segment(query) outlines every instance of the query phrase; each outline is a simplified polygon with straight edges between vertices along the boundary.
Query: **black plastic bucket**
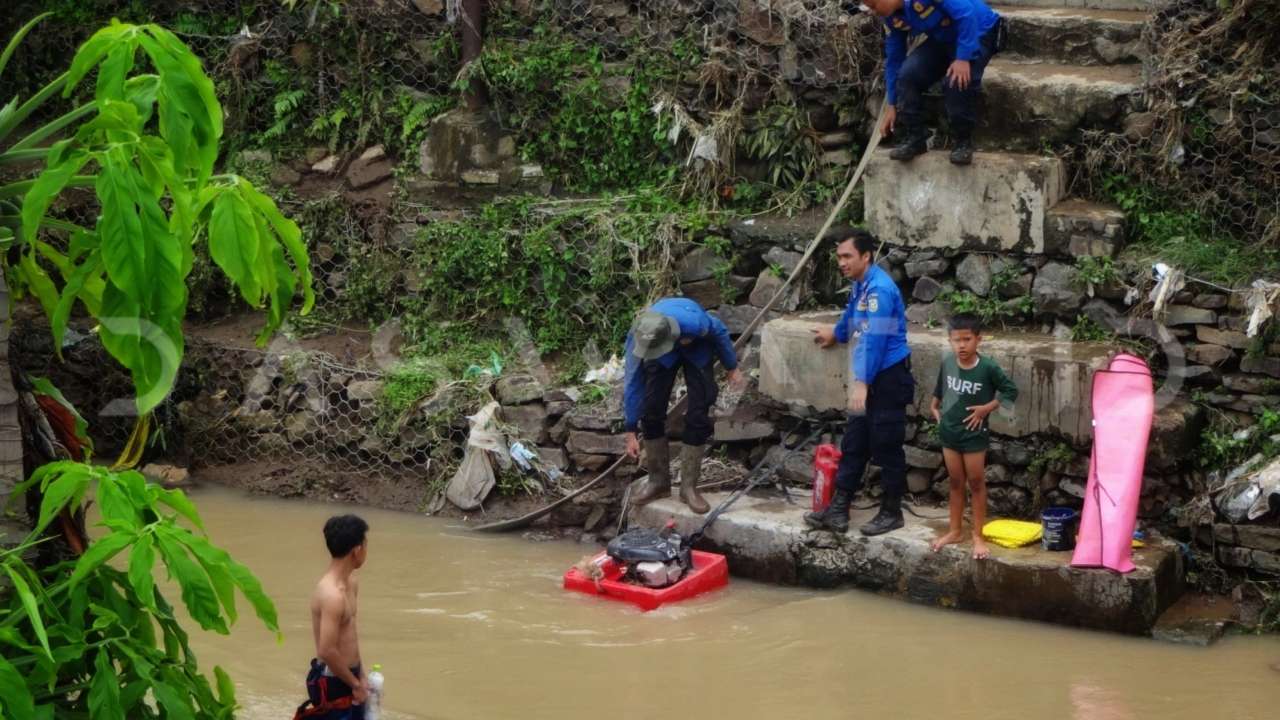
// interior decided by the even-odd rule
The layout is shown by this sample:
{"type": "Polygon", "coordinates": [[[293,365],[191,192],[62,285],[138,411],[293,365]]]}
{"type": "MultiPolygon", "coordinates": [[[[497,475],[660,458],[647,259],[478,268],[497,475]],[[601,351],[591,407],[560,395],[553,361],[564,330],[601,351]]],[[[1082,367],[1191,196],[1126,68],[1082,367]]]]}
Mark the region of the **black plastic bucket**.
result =
{"type": "Polygon", "coordinates": [[[1065,507],[1050,507],[1042,512],[1042,547],[1048,551],[1068,551],[1074,549],[1075,541],[1076,527],[1080,514],[1074,509],[1065,507]]]}

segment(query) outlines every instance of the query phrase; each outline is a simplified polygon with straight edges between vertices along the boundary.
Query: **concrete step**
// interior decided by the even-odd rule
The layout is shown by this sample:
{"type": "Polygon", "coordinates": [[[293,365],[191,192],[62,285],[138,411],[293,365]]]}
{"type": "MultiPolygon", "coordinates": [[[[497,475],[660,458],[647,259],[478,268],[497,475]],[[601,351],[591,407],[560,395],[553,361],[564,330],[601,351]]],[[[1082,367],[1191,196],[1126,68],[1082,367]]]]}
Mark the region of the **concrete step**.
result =
{"type": "Polygon", "coordinates": [[[1125,11],[1150,11],[1154,5],[1153,0],[1001,0],[1000,5],[1020,7],[1090,9],[1125,11]]]}
{"type": "MultiPolygon", "coordinates": [[[[854,586],[923,604],[1131,634],[1147,634],[1160,616],[1183,593],[1182,566],[1176,544],[1155,541],[1133,553],[1137,570],[1127,574],[1070,567],[1071,552],[1046,552],[1037,545],[1012,550],[991,545],[991,556],[984,560],[972,560],[970,543],[950,546],[935,554],[929,543],[946,529],[946,508],[916,508],[927,520],[907,514],[905,528],[881,536],[864,538],[855,529],[874,515],[875,509],[853,511],[849,536],[807,529],[801,516],[811,505],[807,494],[795,493],[795,505],[778,498],[744,496],[710,527],[698,547],[726,554],[732,574],[764,581],[819,587],[854,586]]],[[[675,499],[663,499],[633,510],[632,527],[659,527],[672,518],[685,537],[702,526],[706,516],[695,515],[675,499]]],[[[706,497],[714,508],[727,494],[713,492],[706,497]]]]}
{"type": "Polygon", "coordinates": [[[1008,44],[1002,59],[1015,56],[1029,60],[1078,65],[1106,65],[1141,62],[1145,54],[1141,40],[1142,30],[1150,15],[1146,12],[1127,10],[1101,10],[1082,8],[996,6],[997,10],[1009,23],[1008,44]]]}
{"type": "Polygon", "coordinates": [[[1059,142],[1075,139],[1079,128],[1098,128],[1115,126],[1127,109],[1129,96],[1140,90],[1141,65],[1085,66],[1020,62],[998,58],[989,65],[983,79],[983,108],[976,138],[985,147],[1014,148],[1039,148],[1045,142],[1059,142]]]}
{"type": "Polygon", "coordinates": [[[870,230],[896,244],[912,247],[955,248],[1037,254],[1046,252],[1045,231],[1046,211],[1060,201],[1065,185],[1065,166],[1057,157],[993,152],[976,152],[972,166],[964,167],[951,166],[946,151],[932,151],[905,163],[890,159],[888,150],[879,150],[868,165],[865,182],[867,224],[870,230]]]}
{"type": "Polygon", "coordinates": [[[1045,253],[1061,257],[1075,257],[1087,255],[1112,258],[1123,246],[1125,218],[1124,212],[1115,205],[1072,198],[1058,203],[1047,211],[1045,226],[1045,253]]]}
{"type": "MultiPolygon", "coordinates": [[[[999,412],[991,414],[991,432],[1016,438],[1039,433],[1052,435],[1082,446],[1091,442],[1091,414],[1088,402],[1093,371],[1105,365],[1111,350],[1106,344],[1064,342],[1047,335],[1000,331],[985,338],[981,352],[998,363],[1020,389],[1012,413],[999,412]]],[[[765,324],[760,352],[759,391],[777,401],[799,408],[811,407],[819,411],[843,410],[846,405],[849,353],[853,345],[823,352],[813,348],[813,330],[833,324],[840,316],[831,312],[782,317],[765,324]]],[[[950,350],[946,330],[910,325],[907,338],[912,351],[912,370],[916,383],[916,403],[908,411],[912,417],[925,418],[941,361],[950,350]]]]}

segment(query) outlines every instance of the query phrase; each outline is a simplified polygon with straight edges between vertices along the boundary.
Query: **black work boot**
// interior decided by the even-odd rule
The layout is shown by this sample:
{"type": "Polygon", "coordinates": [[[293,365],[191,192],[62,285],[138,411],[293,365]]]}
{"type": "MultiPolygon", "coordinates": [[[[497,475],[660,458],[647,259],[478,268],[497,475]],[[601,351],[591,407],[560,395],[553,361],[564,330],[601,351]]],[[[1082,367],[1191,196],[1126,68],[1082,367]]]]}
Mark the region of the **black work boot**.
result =
{"type": "Polygon", "coordinates": [[[872,520],[860,527],[860,533],[865,536],[874,536],[886,533],[904,527],[904,521],[901,506],[901,497],[885,495],[882,500],[878,513],[872,520]]]}
{"type": "Polygon", "coordinates": [[[830,504],[822,512],[809,512],[804,515],[804,520],[806,524],[815,529],[827,529],[839,533],[847,533],[849,526],[849,511],[853,493],[838,487],[830,504]]]}
{"type": "Polygon", "coordinates": [[[892,159],[900,161],[909,161],[927,152],[928,148],[927,135],[923,129],[908,128],[902,139],[890,153],[892,159]]]}
{"type": "Polygon", "coordinates": [[[962,166],[966,166],[972,163],[974,152],[973,144],[970,137],[964,136],[955,139],[949,158],[952,164],[962,166]]]}

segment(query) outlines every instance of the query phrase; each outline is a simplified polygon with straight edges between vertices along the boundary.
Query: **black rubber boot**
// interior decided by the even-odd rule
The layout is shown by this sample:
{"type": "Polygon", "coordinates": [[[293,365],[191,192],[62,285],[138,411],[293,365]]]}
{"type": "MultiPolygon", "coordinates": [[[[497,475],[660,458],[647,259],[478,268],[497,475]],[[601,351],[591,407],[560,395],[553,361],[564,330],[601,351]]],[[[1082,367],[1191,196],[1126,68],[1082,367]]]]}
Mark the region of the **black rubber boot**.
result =
{"type": "Polygon", "coordinates": [[[804,520],[806,524],[815,529],[826,529],[839,533],[847,533],[849,526],[849,510],[853,494],[838,487],[831,502],[826,509],[820,512],[809,512],[804,515],[804,520]]]}
{"type": "Polygon", "coordinates": [[[968,137],[958,137],[955,141],[949,157],[951,163],[960,166],[966,166],[971,164],[973,159],[974,151],[972,140],[968,137]]]}
{"type": "Polygon", "coordinates": [[[901,506],[901,497],[885,495],[882,500],[878,513],[872,520],[860,527],[860,533],[865,536],[874,536],[884,534],[903,527],[904,521],[901,506]]]}
{"type": "Polygon", "coordinates": [[[927,152],[928,148],[927,135],[922,129],[908,129],[899,143],[889,154],[892,159],[900,161],[909,161],[927,152]]]}

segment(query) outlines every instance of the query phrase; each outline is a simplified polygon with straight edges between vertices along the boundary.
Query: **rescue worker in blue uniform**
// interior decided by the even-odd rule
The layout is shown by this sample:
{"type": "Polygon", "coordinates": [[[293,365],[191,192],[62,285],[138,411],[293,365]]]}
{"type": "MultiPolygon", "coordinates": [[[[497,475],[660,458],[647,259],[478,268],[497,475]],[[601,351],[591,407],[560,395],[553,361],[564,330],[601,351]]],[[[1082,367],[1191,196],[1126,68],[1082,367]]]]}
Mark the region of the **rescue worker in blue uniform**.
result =
{"type": "Polygon", "coordinates": [[[840,273],[854,282],[849,301],[839,321],[833,327],[815,331],[815,343],[824,348],[847,343],[856,336],[858,341],[851,355],[849,412],[841,445],[841,455],[833,500],[824,511],[807,513],[803,519],[809,526],[846,533],[849,526],[849,511],[852,498],[862,486],[869,459],[881,468],[882,498],[878,514],[859,529],[864,536],[878,535],[903,527],[901,502],[906,490],[905,430],[907,405],[914,401],[915,383],[911,373],[910,350],[907,344],[905,306],[901,293],[891,277],[874,262],[878,240],[867,231],[846,227],[833,230],[827,237],[837,243],[836,252],[840,273]]]}
{"type": "Polygon", "coordinates": [[[976,124],[976,102],[985,68],[1002,43],[1003,22],[1000,16],[981,0],[863,0],[870,10],[882,18],[885,26],[885,83],[889,106],[882,128],[884,134],[892,133],[899,124],[903,132],[900,141],[890,154],[892,158],[906,162],[927,151],[927,134],[924,121],[923,93],[942,79],[945,106],[953,142],[950,161],[958,165],[970,165],[973,155],[972,133],[976,124]],[[908,36],[925,34],[922,44],[908,55],[908,36]]]}
{"type": "Polygon", "coordinates": [[[637,318],[626,340],[625,349],[624,411],[627,455],[639,457],[640,445],[636,430],[642,430],[645,441],[648,475],[633,491],[630,502],[641,504],[669,495],[671,485],[669,444],[666,431],[668,404],[677,373],[683,369],[688,398],[682,442],[680,500],[697,514],[709,512],[709,505],[697,490],[706,444],[714,432],[709,413],[718,395],[712,364],[716,356],[728,371],[727,382],[736,386],[742,383],[735,350],[727,328],[719,319],[710,315],[696,302],[688,298],[674,297],[659,300],[637,318]]]}

